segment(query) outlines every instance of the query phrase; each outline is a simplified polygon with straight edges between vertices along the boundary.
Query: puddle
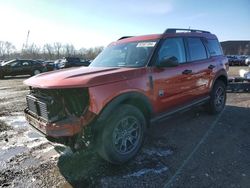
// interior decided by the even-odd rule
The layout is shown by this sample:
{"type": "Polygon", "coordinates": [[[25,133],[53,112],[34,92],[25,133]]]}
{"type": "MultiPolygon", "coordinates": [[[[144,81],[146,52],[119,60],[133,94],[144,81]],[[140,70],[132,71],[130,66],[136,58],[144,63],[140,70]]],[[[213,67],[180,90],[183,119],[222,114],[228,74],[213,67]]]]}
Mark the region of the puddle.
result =
{"type": "Polygon", "coordinates": [[[4,116],[0,117],[0,120],[4,121],[6,123],[10,126],[14,128],[15,129],[21,129],[28,128],[28,124],[27,121],[26,121],[24,116],[18,115],[20,116],[4,116]]]}
{"type": "Polygon", "coordinates": [[[24,168],[25,168],[32,166],[39,166],[40,165],[40,161],[38,159],[34,158],[27,158],[23,161],[22,162],[21,166],[24,168]]]}
{"type": "Polygon", "coordinates": [[[2,161],[6,162],[8,161],[15,156],[23,153],[29,150],[27,149],[29,148],[22,146],[16,146],[6,149],[3,150],[2,148],[0,151],[0,159],[1,163],[2,161]]]}
{"type": "Polygon", "coordinates": [[[58,155],[54,149],[54,147],[49,144],[48,140],[34,130],[30,128],[24,117],[21,113],[17,113],[10,116],[4,116],[0,117],[0,120],[5,122],[9,126],[13,128],[5,133],[1,133],[2,137],[7,139],[7,141],[3,139],[0,142],[0,167],[2,168],[4,167],[4,163],[8,162],[11,158],[17,157],[17,156],[28,152],[30,156],[27,160],[24,165],[33,165],[33,161],[35,164],[35,159],[33,158],[38,158],[42,157],[46,158],[46,156],[53,157],[58,155]]]}
{"type": "Polygon", "coordinates": [[[29,90],[19,90],[17,91],[13,90],[9,91],[11,90],[3,90],[2,92],[1,90],[0,96],[1,98],[5,98],[7,96],[12,96],[17,97],[17,95],[19,95],[23,93],[28,93],[29,90]]]}
{"type": "Polygon", "coordinates": [[[0,91],[1,90],[13,89],[11,87],[0,87],[0,91]]]}
{"type": "Polygon", "coordinates": [[[25,99],[12,99],[14,100],[10,99],[12,100],[8,99],[4,100],[6,99],[1,99],[0,100],[2,100],[1,103],[2,106],[15,103],[19,103],[25,101],[25,99]]]}
{"type": "Polygon", "coordinates": [[[24,144],[30,149],[35,148],[47,143],[49,142],[45,139],[39,139],[31,140],[27,139],[27,142],[24,144]]]}
{"type": "Polygon", "coordinates": [[[28,138],[34,139],[39,138],[43,138],[43,136],[38,133],[33,131],[28,131],[30,132],[26,132],[28,133],[26,134],[28,138]]]}

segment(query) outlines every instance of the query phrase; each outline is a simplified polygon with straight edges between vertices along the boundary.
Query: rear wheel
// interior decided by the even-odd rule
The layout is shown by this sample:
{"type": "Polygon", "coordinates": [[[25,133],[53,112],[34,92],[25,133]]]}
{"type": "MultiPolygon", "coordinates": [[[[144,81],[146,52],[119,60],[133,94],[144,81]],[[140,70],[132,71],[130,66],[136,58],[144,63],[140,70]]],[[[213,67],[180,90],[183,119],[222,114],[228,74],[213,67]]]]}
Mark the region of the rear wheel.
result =
{"type": "Polygon", "coordinates": [[[213,114],[215,114],[219,113],[224,109],[226,101],[226,87],[223,81],[219,80],[217,80],[214,85],[213,89],[210,96],[211,97],[209,102],[208,105],[208,111],[213,114]]]}
{"type": "Polygon", "coordinates": [[[98,145],[97,147],[99,155],[108,161],[115,164],[120,164],[125,162],[134,157],[140,148],[143,142],[146,129],[146,121],[144,116],[140,110],[135,107],[131,105],[124,104],[117,109],[115,113],[111,114],[111,115],[104,123],[103,128],[98,137],[98,145]]]}
{"type": "Polygon", "coordinates": [[[33,71],[33,75],[36,75],[41,73],[42,72],[38,69],[36,69],[33,71]]]}

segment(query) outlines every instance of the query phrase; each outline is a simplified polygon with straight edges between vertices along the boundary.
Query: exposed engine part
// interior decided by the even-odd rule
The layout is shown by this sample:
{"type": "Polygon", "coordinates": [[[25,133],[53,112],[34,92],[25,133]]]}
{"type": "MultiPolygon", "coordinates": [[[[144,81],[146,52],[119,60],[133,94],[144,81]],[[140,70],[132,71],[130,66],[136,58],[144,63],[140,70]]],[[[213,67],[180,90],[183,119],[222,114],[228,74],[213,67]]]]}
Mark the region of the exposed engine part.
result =
{"type": "Polygon", "coordinates": [[[27,99],[28,109],[34,114],[38,116],[43,118],[45,121],[52,122],[63,119],[68,116],[73,116],[80,117],[86,111],[89,104],[89,98],[87,89],[83,88],[65,89],[45,89],[31,88],[30,94],[25,98],[27,99]]]}
{"type": "Polygon", "coordinates": [[[92,143],[93,145],[93,137],[91,129],[89,126],[88,126],[83,129],[82,133],[79,133],[74,139],[73,145],[71,145],[71,147],[73,151],[77,151],[84,148],[89,148],[92,143]]]}

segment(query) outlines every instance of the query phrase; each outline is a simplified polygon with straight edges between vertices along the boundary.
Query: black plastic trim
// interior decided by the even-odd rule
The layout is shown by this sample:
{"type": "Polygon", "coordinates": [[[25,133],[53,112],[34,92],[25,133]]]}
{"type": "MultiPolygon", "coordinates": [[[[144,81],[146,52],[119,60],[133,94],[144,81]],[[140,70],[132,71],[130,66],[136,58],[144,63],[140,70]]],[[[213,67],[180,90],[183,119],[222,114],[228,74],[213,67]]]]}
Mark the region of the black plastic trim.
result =
{"type": "Polygon", "coordinates": [[[181,112],[186,111],[186,110],[195,106],[197,106],[207,103],[210,98],[210,96],[206,96],[208,97],[204,97],[200,99],[199,99],[187,104],[184,106],[172,109],[172,110],[165,112],[151,119],[151,124],[153,124],[161,120],[163,120],[179,112],[181,112]]]}

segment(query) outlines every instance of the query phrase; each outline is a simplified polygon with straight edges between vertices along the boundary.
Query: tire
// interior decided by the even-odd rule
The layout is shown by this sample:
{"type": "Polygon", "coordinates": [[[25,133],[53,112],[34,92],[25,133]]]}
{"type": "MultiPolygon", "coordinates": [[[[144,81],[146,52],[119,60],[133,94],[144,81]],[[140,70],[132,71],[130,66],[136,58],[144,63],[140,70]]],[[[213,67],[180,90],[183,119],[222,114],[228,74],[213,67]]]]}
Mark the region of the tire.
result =
{"type": "Polygon", "coordinates": [[[110,162],[114,164],[121,164],[126,162],[135,156],[141,147],[144,140],[146,129],[146,121],[144,116],[140,110],[135,107],[131,105],[124,104],[122,105],[104,121],[103,127],[98,136],[97,147],[97,151],[101,157],[110,162]]]}
{"type": "Polygon", "coordinates": [[[40,69],[36,69],[33,71],[33,75],[36,75],[41,73],[43,71],[38,70],[40,69]]]}
{"type": "Polygon", "coordinates": [[[208,105],[208,112],[212,114],[217,114],[221,112],[224,109],[226,101],[226,86],[224,82],[220,80],[217,80],[214,85],[213,89],[210,95],[210,99],[208,105]]]}

